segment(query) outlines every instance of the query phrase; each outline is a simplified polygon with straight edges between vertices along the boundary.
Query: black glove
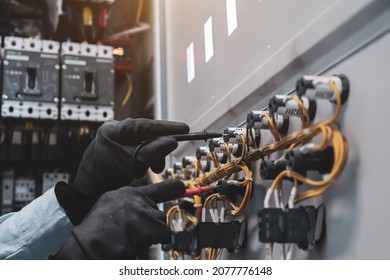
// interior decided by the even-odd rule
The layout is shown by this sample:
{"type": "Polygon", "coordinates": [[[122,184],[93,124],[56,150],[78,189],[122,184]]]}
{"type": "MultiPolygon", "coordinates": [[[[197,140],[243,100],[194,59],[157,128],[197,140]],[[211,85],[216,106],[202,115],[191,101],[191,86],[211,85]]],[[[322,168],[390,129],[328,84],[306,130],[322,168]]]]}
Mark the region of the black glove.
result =
{"type": "Polygon", "coordinates": [[[79,224],[92,207],[101,194],[107,191],[114,190],[118,188],[130,184],[127,180],[129,176],[129,167],[132,156],[137,146],[144,140],[158,138],[147,144],[140,149],[133,164],[131,178],[139,178],[145,175],[149,167],[156,173],[162,172],[165,165],[165,157],[177,147],[177,141],[171,137],[157,137],[170,135],[187,133],[189,129],[188,125],[178,122],[163,121],[144,119],[127,119],[122,121],[107,121],[98,129],[96,137],[87,148],[80,163],[77,174],[74,181],[68,185],[62,182],[58,183],[55,188],[55,193],[60,204],[65,210],[72,223],[76,225],[79,224]]]}
{"type": "Polygon", "coordinates": [[[163,212],[159,211],[155,203],[167,201],[177,198],[185,192],[185,186],[180,180],[169,180],[164,182],[137,188],[131,187],[124,187],[114,191],[107,192],[100,197],[90,212],[81,224],[74,227],[72,234],[62,250],[50,259],[134,259],[153,244],[163,243],[164,244],[171,242],[171,232],[166,222],[166,218],[163,212]]]}

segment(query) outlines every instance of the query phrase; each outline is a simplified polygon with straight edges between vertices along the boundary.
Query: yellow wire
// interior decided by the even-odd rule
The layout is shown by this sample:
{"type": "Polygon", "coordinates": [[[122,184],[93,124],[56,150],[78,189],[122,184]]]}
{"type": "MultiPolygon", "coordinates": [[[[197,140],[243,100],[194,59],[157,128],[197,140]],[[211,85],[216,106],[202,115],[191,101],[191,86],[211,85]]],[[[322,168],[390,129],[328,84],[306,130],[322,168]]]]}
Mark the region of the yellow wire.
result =
{"type": "Polygon", "coordinates": [[[275,141],[280,141],[281,137],[279,132],[274,122],[274,118],[271,118],[269,114],[270,113],[266,113],[264,114],[268,122],[269,127],[271,132],[275,139],[275,141]]]}
{"type": "MultiPolygon", "coordinates": [[[[132,79],[131,81],[128,77],[128,83],[129,83],[127,92],[124,98],[121,103],[119,110],[123,109],[127,104],[129,101],[133,91],[133,86],[132,79]]],[[[126,72],[126,76],[128,75],[126,72]]]]}
{"type": "Polygon", "coordinates": [[[226,151],[228,163],[229,162],[231,161],[231,154],[229,146],[225,141],[224,144],[226,151]]]}
{"type": "Polygon", "coordinates": [[[304,126],[305,128],[309,126],[311,121],[308,111],[301,100],[296,96],[291,96],[290,98],[294,100],[296,102],[300,109],[301,118],[304,126]]]}
{"type": "Polygon", "coordinates": [[[143,0],[139,0],[139,3],[136,16],[136,22],[135,20],[136,26],[140,21],[140,19],[143,7],[143,0]]]}

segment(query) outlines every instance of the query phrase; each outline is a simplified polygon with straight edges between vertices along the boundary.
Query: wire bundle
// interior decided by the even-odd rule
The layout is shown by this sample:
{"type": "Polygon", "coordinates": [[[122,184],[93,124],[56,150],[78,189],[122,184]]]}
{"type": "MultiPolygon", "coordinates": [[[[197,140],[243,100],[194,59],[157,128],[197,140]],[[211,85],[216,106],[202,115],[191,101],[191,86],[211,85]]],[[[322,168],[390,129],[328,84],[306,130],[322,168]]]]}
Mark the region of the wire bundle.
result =
{"type": "MultiPolygon", "coordinates": [[[[329,189],[340,176],[345,167],[348,156],[348,144],[344,136],[335,125],[341,111],[341,94],[333,82],[329,80],[329,85],[332,89],[336,98],[336,109],[334,115],[328,120],[314,124],[310,126],[310,120],[309,113],[299,98],[295,96],[290,97],[299,105],[303,129],[282,138],[272,117],[266,114],[270,130],[275,139],[274,143],[260,147],[256,146],[253,135],[247,131],[247,135],[239,134],[243,149],[240,157],[232,159],[228,145],[225,143],[228,161],[224,164],[219,163],[216,153],[210,152],[214,163],[214,169],[209,172],[200,172],[197,168],[193,178],[185,181],[186,187],[203,186],[210,185],[222,179],[229,179],[234,173],[243,172],[246,178],[238,184],[246,190],[241,202],[237,205],[225,196],[215,193],[210,195],[202,202],[199,196],[193,200],[198,209],[197,216],[190,220],[196,225],[199,221],[205,222],[206,218],[207,208],[214,223],[225,222],[225,216],[233,216],[242,214],[251,197],[253,184],[252,179],[252,173],[249,167],[252,163],[283,149],[289,151],[296,147],[302,150],[323,151],[328,147],[332,145],[334,162],[330,172],[323,176],[321,180],[310,179],[292,170],[287,169],[281,172],[275,179],[266,194],[263,207],[268,208],[273,193],[276,207],[283,208],[294,208],[295,204],[322,194],[329,189]],[[284,177],[290,177],[294,183],[287,203],[284,203],[282,192],[284,177]],[[299,183],[303,183],[313,188],[303,192],[299,192],[299,183]],[[316,136],[322,137],[318,144],[310,143],[316,136]]],[[[221,255],[217,249],[207,247],[205,251],[208,259],[214,259],[221,255]]],[[[267,244],[266,249],[267,259],[272,258],[273,244],[267,244]]],[[[168,212],[168,222],[173,219],[172,213],[177,206],[173,206],[168,212]]],[[[284,258],[291,258],[292,252],[291,244],[286,255],[284,252],[284,258]]]]}

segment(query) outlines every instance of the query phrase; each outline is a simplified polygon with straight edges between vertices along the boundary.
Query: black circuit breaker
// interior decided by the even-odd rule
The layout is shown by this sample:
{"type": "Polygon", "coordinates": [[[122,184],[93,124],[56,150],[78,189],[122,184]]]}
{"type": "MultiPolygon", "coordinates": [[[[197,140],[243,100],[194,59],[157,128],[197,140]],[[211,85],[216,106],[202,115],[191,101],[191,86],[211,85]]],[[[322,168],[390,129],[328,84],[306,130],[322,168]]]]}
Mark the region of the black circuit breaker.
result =
{"type": "Polygon", "coordinates": [[[42,119],[58,119],[59,76],[60,68],[59,54],[60,44],[54,41],[24,38],[14,37],[4,37],[4,43],[2,97],[2,104],[1,115],[4,117],[42,119]]]}
{"type": "Polygon", "coordinates": [[[177,232],[172,232],[171,243],[162,245],[162,249],[165,251],[174,250],[181,253],[185,254],[189,254],[196,253],[196,244],[195,242],[196,238],[196,234],[194,229],[190,230],[177,232]]]}
{"type": "Polygon", "coordinates": [[[197,248],[200,249],[209,247],[214,248],[227,248],[228,252],[232,253],[236,251],[241,247],[242,243],[242,230],[241,223],[237,221],[227,222],[217,224],[212,222],[202,222],[197,225],[197,248]]]}
{"type": "Polygon", "coordinates": [[[290,209],[270,208],[261,209],[258,215],[259,219],[259,241],[263,243],[293,243],[297,244],[299,248],[305,250],[309,249],[316,244],[321,241],[325,233],[325,205],[321,204],[318,208],[311,206],[301,206],[297,208],[290,209]]]}
{"type": "Polygon", "coordinates": [[[64,42],[61,46],[61,59],[62,63],[61,82],[61,120],[68,120],[95,121],[101,122],[114,118],[114,62],[111,46],[102,46],[64,42]]]}

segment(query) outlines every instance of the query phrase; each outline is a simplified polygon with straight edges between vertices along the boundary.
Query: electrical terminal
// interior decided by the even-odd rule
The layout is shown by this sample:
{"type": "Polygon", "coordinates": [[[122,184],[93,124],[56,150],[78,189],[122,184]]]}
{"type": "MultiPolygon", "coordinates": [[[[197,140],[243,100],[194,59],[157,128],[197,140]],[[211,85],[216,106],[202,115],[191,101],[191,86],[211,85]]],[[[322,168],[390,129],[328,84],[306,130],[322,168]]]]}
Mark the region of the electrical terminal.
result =
{"type": "Polygon", "coordinates": [[[310,249],[321,241],[325,234],[325,205],[321,204],[319,207],[309,206],[301,206],[297,208],[288,209],[274,208],[265,208],[259,211],[258,215],[259,237],[259,241],[262,243],[296,243],[300,249],[306,250],[310,249]]]}
{"type": "MultiPolygon", "coordinates": [[[[272,114],[279,114],[293,116],[301,116],[302,111],[297,102],[290,96],[280,95],[276,95],[269,100],[269,112],[272,114]]],[[[311,122],[314,118],[316,113],[316,101],[305,97],[301,97],[300,99],[303,105],[308,112],[310,120],[311,122]]]]}
{"type": "Polygon", "coordinates": [[[245,140],[246,144],[250,146],[251,147],[258,147],[260,144],[261,137],[261,133],[260,129],[248,128],[241,128],[237,127],[233,128],[234,127],[229,127],[224,130],[223,134],[223,138],[224,142],[232,144],[243,144],[243,139],[245,140]]]}
{"type": "Polygon", "coordinates": [[[242,144],[238,144],[226,143],[221,139],[211,139],[209,142],[209,150],[218,154],[222,154],[227,156],[228,152],[234,156],[237,157],[241,156],[242,152],[242,144]]]}
{"type": "Polygon", "coordinates": [[[194,169],[197,161],[201,169],[205,172],[209,172],[211,168],[211,162],[212,161],[208,160],[197,159],[197,156],[184,156],[182,160],[182,164],[183,168],[188,169],[189,167],[193,169],[194,169]]]}
{"type": "MultiPolygon", "coordinates": [[[[317,171],[322,174],[329,173],[333,167],[334,159],[334,150],[332,146],[328,146],[325,150],[319,151],[303,147],[298,149],[294,149],[288,152],[285,157],[287,164],[288,168],[294,171],[299,169],[301,174],[306,174],[307,171],[317,171]]],[[[312,144],[308,144],[312,147],[312,144]]]]}
{"type": "MultiPolygon", "coordinates": [[[[210,151],[209,147],[205,146],[200,146],[202,147],[198,147],[196,151],[196,158],[201,161],[212,161],[213,159],[212,155],[210,151]]],[[[222,163],[226,163],[227,161],[227,156],[222,153],[215,153],[215,154],[217,158],[218,162],[222,163]]]]}
{"type": "Polygon", "coordinates": [[[289,125],[289,116],[287,115],[275,114],[271,114],[270,115],[268,111],[252,111],[248,113],[247,118],[247,129],[253,128],[254,129],[265,129],[269,130],[270,126],[269,121],[266,115],[269,114],[270,118],[273,118],[273,120],[279,132],[283,134],[287,132],[289,125]]]}
{"type": "Polygon", "coordinates": [[[314,99],[316,98],[329,100],[331,102],[336,103],[336,96],[332,88],[329,83],[333,83],[336,88],[340,94],[341,104],[343,104],[347,101],[349,94],[350,87],[348,78],[344,75],[340,74],[341,75],[325,76],[320,76],[304,75],[297,81],[296,86],[297,95],[300,97],[305,96],[310,99],[314,99]]]}

